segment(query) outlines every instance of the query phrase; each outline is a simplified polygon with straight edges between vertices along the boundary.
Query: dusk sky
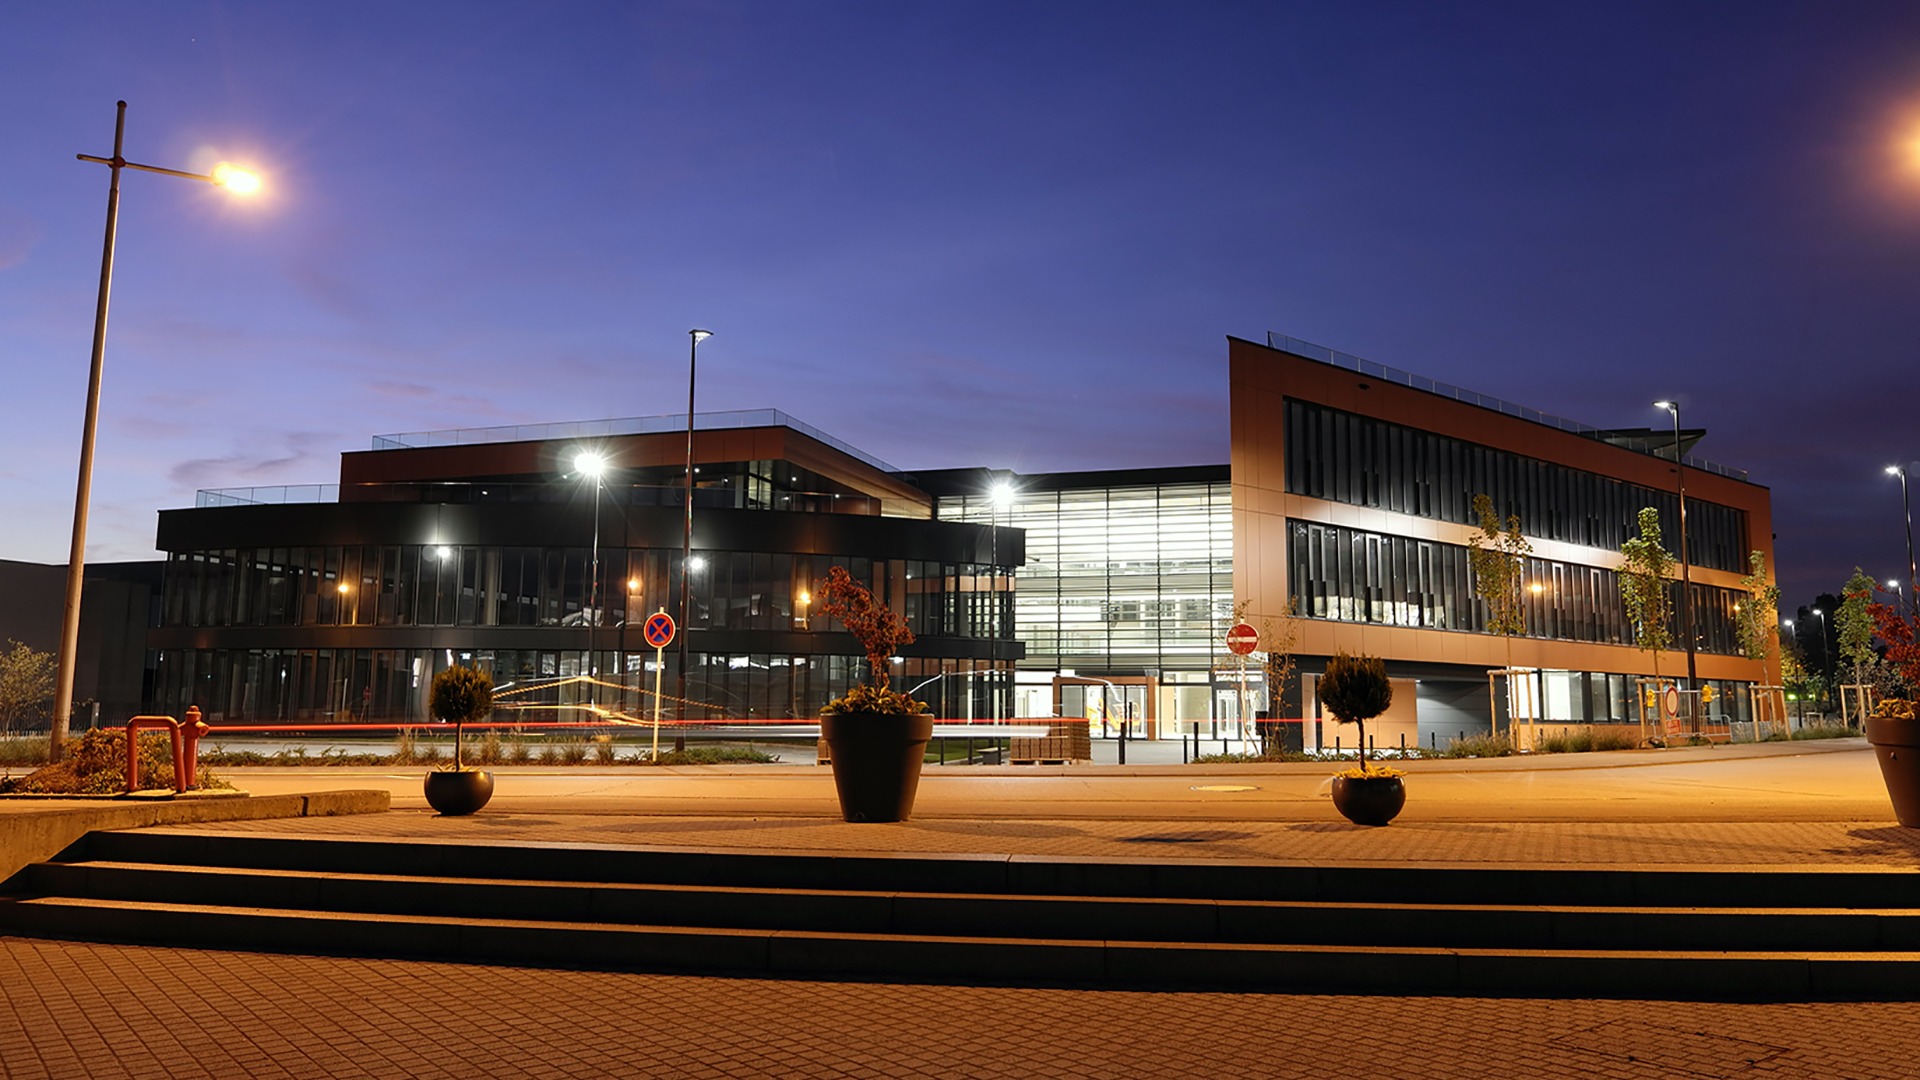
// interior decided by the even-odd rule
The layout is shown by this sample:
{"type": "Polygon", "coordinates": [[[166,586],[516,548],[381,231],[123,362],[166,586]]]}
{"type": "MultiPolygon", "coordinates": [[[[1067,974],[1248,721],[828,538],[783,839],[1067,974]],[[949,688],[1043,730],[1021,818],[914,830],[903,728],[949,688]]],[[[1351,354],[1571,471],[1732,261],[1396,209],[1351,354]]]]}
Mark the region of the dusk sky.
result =
{"type": "Polygon", "coordinates": [[[89,561],[152,558],[157,510],[191,505],[196,488],[334,482],[340,455],[380,433],[671,413],[684,409],[688,328],[714,330],[701,352],[700,410],[779,408],[905,469],[979,465],[1034,471],[1225,462],[1227,337],[1280,332],[1604,428],[1666,424],[1651,400],[1676,396],[1706,458],[1746,469],[1773,492],[1785,610],[1838,587],[1857,562],[1879,579],[1906,575],[1899,485],[1883,467],[1920,458],[1915,406],[1920,290],[1920,6],[1909,3],[988,3],[953,2],[389,3],[28,3],[9,6],[0,38],[0,351],[7,405],[0,447],[0,558],[65,562],[108,174],[73,155],[111,153],[115,99],[128,100],[128,158],[193,171],[230,159],[261,170],[268,194],[244,203],[206,185],[138,172],[125,175],[89,561]]]}

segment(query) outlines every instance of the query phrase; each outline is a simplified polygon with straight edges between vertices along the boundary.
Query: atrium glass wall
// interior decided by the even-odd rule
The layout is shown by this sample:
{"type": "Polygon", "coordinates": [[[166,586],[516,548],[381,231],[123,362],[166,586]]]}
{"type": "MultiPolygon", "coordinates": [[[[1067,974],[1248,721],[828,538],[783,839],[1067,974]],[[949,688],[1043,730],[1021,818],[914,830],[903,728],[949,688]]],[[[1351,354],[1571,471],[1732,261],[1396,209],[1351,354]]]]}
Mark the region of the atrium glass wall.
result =
{"type": "MultiPolygon", "coordinates": [[[[1638,510],[1649,505],[1660,511],[1663,535],[1676,537],[1678,499],[1674,490],[1659,490],[1556,464],[1290,398],[1286,404],[1286,490],[1290,493],[1462,524],[1476,524],[1471,503],[1477,494],[1489,495],[1501,517],[1518,514],[1525,535],[1615,551],[1636,532],[1638,510]]],[[[1747,524],[1745,512],[1692,497],[1688,501],[1689,555],[1695,565],[1737,572],[1747,571],[1747,524]]]]}
{"type": "MultiPolygon", "coordinates": [[[[1289,586],[1296,610],[1307,618],[1486,633],[1488,611],[1473,591],[1467,547],[1298,521],[1289,530],[1289,586]]],[[[1631,634],[1615,571],[1531,557],[1523,573],[1526,637],[1592,643],[1631,644],[1631,634]]],[[[1738,656],[1733,608],[1744,593],[1695,583],[1692,588],[1699,651],[1738,656]]],[[[1679,582],[1670,585],[1672,609],[1679,612],[1679,582]]]]}
{"type": "Polygon", "coordinates": [[[1043,478],[1032,478],[1007,510],[997,512],[986,492],[941,497],[936,504],[936,518],[1024,529],[1026,559],[1014,597],[1014,636],[1026,645],[1019,716],[1051,716],[1054,674],[1100,677],[1151,675],[1161,684],[1153,709],[1162,734],[1174,736],[1173,721],[1210,720],[1215,714],[1212,669],[1232,608],[1231,486],[1225,482],[1195,482],[1047,490],[1043,478]]]}

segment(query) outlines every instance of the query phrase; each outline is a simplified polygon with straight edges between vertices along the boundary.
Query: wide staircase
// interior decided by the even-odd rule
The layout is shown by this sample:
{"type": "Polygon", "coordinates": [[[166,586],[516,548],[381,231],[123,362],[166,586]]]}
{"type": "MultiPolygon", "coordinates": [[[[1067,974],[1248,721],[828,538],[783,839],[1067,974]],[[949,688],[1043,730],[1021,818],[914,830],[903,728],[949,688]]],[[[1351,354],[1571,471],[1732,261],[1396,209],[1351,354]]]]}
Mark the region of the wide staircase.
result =
{"type": "Polygon", "coordinates": [[[175,828],[92,833],[57,858],[22,870],[0,902],[0,932],[27,936],[515,964],[791,977],[1435,995],[1728,1000],[1920,1000],[1920,872],[1881,869],[1783,870],[1381,865],[1294,865],[1197,859],[1124,861],[1057,858],[723,851],[586,845],[525,845],[298,837],[175,828]]]}

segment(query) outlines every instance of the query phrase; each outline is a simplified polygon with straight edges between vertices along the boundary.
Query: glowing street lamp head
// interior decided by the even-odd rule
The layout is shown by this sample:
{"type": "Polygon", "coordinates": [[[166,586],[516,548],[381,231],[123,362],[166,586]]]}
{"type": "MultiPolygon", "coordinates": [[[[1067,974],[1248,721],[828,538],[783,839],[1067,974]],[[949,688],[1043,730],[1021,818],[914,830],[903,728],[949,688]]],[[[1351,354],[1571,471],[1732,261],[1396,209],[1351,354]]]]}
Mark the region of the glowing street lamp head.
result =
{"type": "Polygon", "coordinates": [[[689,331],[693,344],[697,345],[712,336],[712,332],[704,329],[693,329],[689,331]]]}
{"type": "Polygon", "coordinates": [[[626,585],[630,593],[639,593],[642,589],[642,584],[638,578],[630,578],[626,585]]]}
{"type": "Polygon", "coordinates": [[[702,572],[706,567],[706,560],[701,556],[695,555],[688,562],[689,568],[695,572],[702,572]]]}
{"type": "Polygon", "coordinates": [[[1890,465],[1885,467],[1885,474],[1892,476],[1905,476],[1905,470],[1903,466],[1897,465],[1890,465]]]}
{"type": "Polygon", "coordinates": [[[237,195],[249,196],[259,193],[264,183],[258,174],[244,168],[223,162],[215,166],[210,175],[214,182],[237,195]]]}
{"type": "Polygon", "coordinates": [[[349,584],[342,582],[337,587],[337,591],[340,595],[345,596],[351,592],[351,587],[349,584]]]}
{"type": "Polygon", "coordinates": [[[597,478],[603,474],[606,466],[605,458],[600,454],[588,451],[582,451],[575,456],[572,463],[575,471],[582,475],[597,478]]]}
{"type": "Polygon", "coordinates": [[[1011,506],[1014,500],[1015,493],[1011,484],[1004,479],[995,483],[990,490],[990,497],[995,507],[1003,510],[1011,506]]]}
{"type": "Polygon", "coordinates": [[[1669,400],[1658,400],[1653,403],[1653,407],[1672,412],[1676,411],[1677,407],[1676,403],[1669,400]]]}

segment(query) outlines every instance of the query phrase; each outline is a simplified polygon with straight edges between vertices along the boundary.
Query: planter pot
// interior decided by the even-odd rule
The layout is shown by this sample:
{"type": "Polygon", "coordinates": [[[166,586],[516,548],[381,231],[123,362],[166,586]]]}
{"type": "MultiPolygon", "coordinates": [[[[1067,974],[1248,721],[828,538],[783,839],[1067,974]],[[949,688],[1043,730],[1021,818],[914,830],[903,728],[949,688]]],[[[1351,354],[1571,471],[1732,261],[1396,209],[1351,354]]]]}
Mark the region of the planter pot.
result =
{"type": "Polygon", "coordinates": [[[493,774],[485,770],[464,769],[460,770],[434,770],[425,775],[425,796],[431,807],[444,816],[461,816],[475,813],[489,801],[494,789],[493,774]]]}
{"type": "Polygon", "coordinates": [[[1353,823],[1366,826],[1385,826],[1398,815],[1404,805],[1406,796],[1403,779],[1399,777],[1379,777],[1355,778],[1336,776],[1332,782],[1332,799],[1339,812],[1353,823]]]}
{"type": "Polygon", "coordinates": [[[1896,817],[1902,826],[1920,829],[1920,719],[1905,719],[1869,717],[1866,721],[1866,737],[1873,747],[1896,817]]]}
{"type": "Polygon", "coordinates": [[[845,822],[897,822],[909,819],[933,722],[930,715],[857,714],[822,717],[822,736],[829,745],[834,783],[845,822]]]}

